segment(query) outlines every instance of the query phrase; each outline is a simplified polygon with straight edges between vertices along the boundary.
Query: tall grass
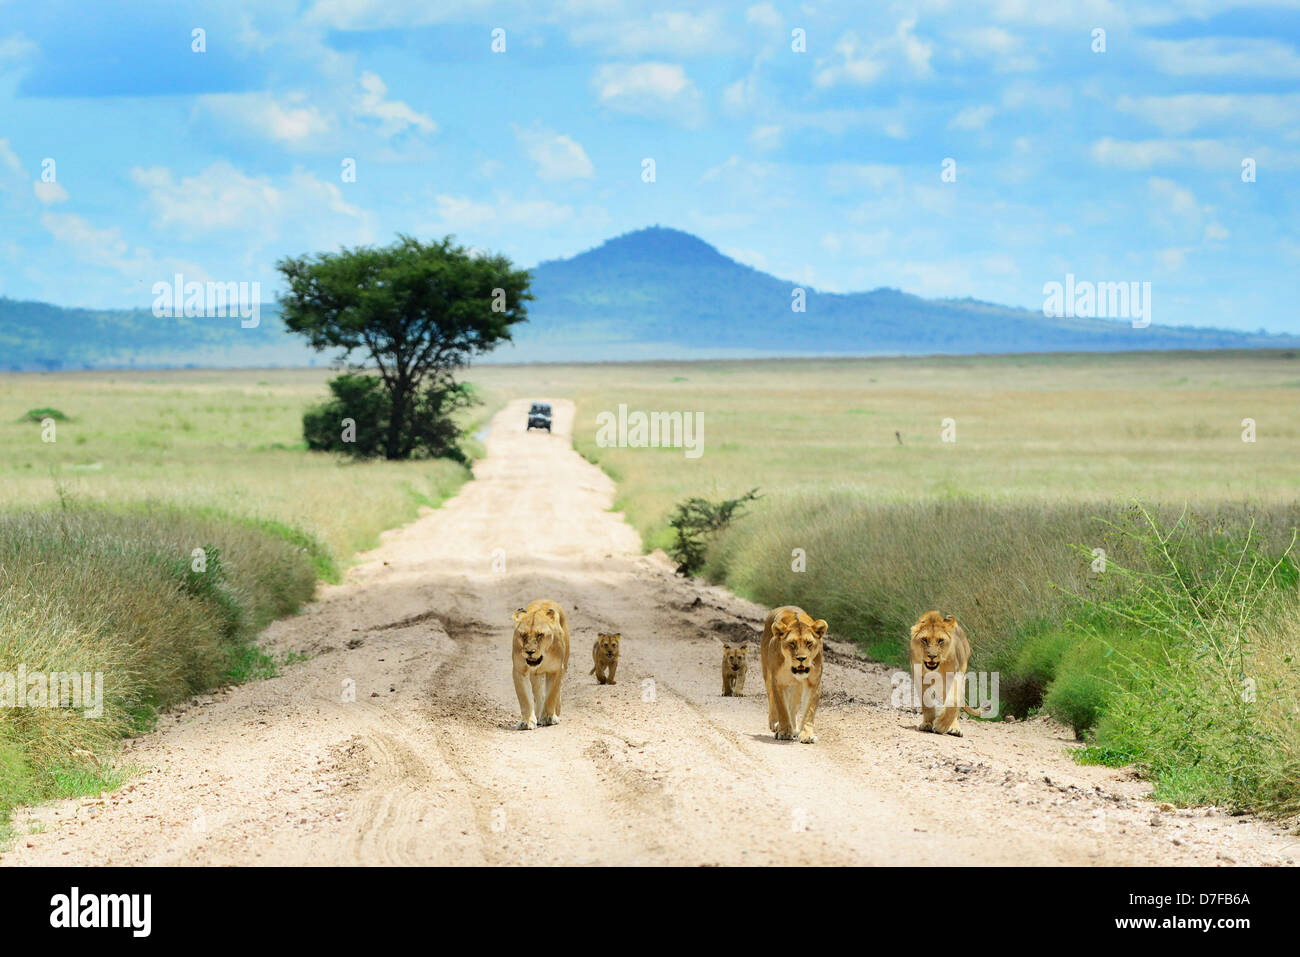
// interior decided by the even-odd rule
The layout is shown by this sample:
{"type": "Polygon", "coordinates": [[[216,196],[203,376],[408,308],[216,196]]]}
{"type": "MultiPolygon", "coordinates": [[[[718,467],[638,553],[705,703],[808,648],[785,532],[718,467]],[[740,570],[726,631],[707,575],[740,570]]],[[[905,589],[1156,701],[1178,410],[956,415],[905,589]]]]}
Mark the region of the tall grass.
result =
{"type": "Polygon", "coordinates": [[[61,794],[62,782],[99,775],[110,765],[107,750],[120,735],[147,727],[158,710],[198,692],[242,677],[258,654],[252,640],[269,621],[295,611],[312,596],[317,578],[310,548],[249,525],[204,518],[165,508],[120,510],[80,508],[12,512],[0,515],[0,673],[82,672],[103,674],[103,716],[95,718],[65,707],[0,708],[0,817],[15,805],[61,794]],[[194,550],[202,548],[203,562],[196,564],[194,550]]]}
{"type": "Polygon", "coordinates": [[[1159,795],[1177,803],[1212,803],[1278,815],[1300,812],[1300,637],[1293,624],[1300,619],[1299,575],[1292,553],[1300,511],[1297,506],[1207,506],[1197,510],[1110,504],[1015,505],[973,501],[903,505],[874,503],[844,492],[789,494],[766,500],[719,535],[709,551],[704,574],[765,605],[794,602],[829,620],[836,634],[859,641],[873,658],[902,666],[906,662],[908,629],[919,613],[932,607],[957,614],[972,638],[974,669],[999,673],[1000,712],[1024,716],[1043,710],[1069,725],[1089,744],[1081,760],[1137,765],[1155,781],[1159,795]],[[803,549],[805,570],[795,571],[794,550],[803,549]]]}
{"type": "Polygon", "coordinates": [[[1284,817],[1300,813],[1300,640],[1295,624],[1300,618],[1299,572],[1293,557],[1294,538],[1280,551],[1249,528],[1227,541],[1185,518],[1166,524],[1144,509],[1135,535],[1146,551],[1145,568],[1116,567],[1111,571],[1120,581],[1107,597],[1085,599],[1086,615],[1069,623],[1081,641],[1105,648],[1111,661],[1093,695],[1098,719],[1083,760],[1137,766],[1156,782],[1156,796],[1180,804],[1212,804],[1284,817]]]}
{"type": "MultiPolygon", "coordinates": [[[[311,597],[318,578],[336,582],[352,554],[375,544],[381,531],[412,519],[420,506],[437,505],[469,477],[469,470],[454,461],[352,462],[335,455],[308,453],[301,440],[302,410],[324,394],[325,370],[0,375],[0,443],[7,449],[0,472],[0,679],[19,670],[103,673],[104,716],[88,719],[80,708],[0,708],[0,830],[14,805],[104,789],[123,778],[112,757],[118,738],[149,726],[158,710],[206,689],[274,672],[276,664],[256,645],[255,636],[270,620],[292,613],[311,597]],[[26,413],[36,400],[68,412],[56,415],[57,435],[50,436],[26,413]]],[[[488,419],[502,401],[492,390],[478,390],[485,404],[465,411],[458,420],[470,433],[488,419]]]]}

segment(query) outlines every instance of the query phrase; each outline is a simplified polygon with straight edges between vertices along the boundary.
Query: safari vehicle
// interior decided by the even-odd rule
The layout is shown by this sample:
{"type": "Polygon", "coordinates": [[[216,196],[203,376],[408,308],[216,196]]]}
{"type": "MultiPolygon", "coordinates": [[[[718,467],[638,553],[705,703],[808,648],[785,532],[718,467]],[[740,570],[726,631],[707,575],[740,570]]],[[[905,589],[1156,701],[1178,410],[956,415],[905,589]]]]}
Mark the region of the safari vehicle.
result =
{"type": "Polygon", "coordinates": [[[544,429],[549,433],[551,429],[552,416],[550,404],[534,402],[531,406],[528,416],[526,431],[535,428],[544,429]]]}

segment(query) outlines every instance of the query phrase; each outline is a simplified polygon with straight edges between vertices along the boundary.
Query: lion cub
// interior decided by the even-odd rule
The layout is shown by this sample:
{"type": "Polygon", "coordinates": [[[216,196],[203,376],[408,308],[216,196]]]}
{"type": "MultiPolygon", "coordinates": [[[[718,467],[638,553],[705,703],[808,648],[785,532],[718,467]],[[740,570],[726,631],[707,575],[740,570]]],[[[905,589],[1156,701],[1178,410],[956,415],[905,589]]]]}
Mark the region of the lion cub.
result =
{"type": "Polygon", "coordinates": [[[564,611],[558,603],[548,600],[536,600],[514,613],[514,629],[512,649],[513,679],[520,706],[521,720],[516,727],[520,730],[532,730],[539,723],[543,726],[558,724],[561,707],[561,684],[568,667],[570,638],[564,611]],[[543,678],[545,681],[545,700],[538,719],[536,706],[542,699],[543,678]],[[527,692],[531,682],[532,700],[527,692]]]}
{"type": "Polygon", "coordinates": [[[743,690],[747,669],[747,645],[737,645],[723,644],[722,671],[722,696],[743,696],[743,690]]]}
{"type": "Polygon", "coordinates": [[[803,743],[815,743],[814,718],[820,696],[823,667],[823,639],[828,629],[827,621],[812,619],[805,611],[795,606],[783,606],[772,610],[765,622],[760,654],[769,707],[769,726],[778,740],[790,740],[796,738],[795,721],[802,701],[804,706],[797,733],[798,740],[803,743]]]}
{"type": "Polygon", "coordinates": [[[589,674],[595,674],[599,684],[616,684],[615,676],[618,665],[621,639],[621,633],[617,634],[599,634],[592,650],[594,666],[589,674]]]}
{"type": "Polygon", "coordinates": [[[955,617],[932,610],[922,615],[912,627],[909,648],[914,690],[919,694],[922,706],[922,723],[919,730],[962,737],[958,720],[962,711],[975,716],[980,713],[965,705],[965,677],[971,653],[969,640],[955,617]]]}

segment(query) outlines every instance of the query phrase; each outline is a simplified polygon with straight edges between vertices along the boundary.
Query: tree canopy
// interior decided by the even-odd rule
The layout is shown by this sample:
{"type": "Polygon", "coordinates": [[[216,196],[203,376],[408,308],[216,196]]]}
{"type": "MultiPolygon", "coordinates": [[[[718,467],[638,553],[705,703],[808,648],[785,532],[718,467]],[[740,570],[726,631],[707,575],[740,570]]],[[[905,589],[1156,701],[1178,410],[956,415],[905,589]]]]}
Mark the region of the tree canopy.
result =
{"type": "Polygon", "coordinates": [[[473,252],[456,244],[451,237],[428,243],[400,234],[396,242],[386,247],[360,247],[282,260],[276,265],[289,284],[280,301],[285,327],[306,337],[316,350],[337,349],[345,362],[361,351],[364,364],[374,365],[390,401],[383,442],[376,445],[387,458],[406,458],[419,447],[419,434],[427,434],[429,424],[417,421],[421,413],[454,407],[439,396],[457,388],[452,373],[474,357],[511,338],[511,326],[527,320],[525,301],[531,300],[529,271],[516,269],[504,255],[473,252]]]}

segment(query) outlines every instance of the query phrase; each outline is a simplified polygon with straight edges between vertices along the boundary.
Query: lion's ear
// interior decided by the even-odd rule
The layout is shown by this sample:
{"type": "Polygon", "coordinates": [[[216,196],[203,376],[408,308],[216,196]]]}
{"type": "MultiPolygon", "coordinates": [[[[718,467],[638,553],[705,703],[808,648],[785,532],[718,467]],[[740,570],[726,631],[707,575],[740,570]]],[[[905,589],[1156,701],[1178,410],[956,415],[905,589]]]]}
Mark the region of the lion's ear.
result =
{"type": "Polygon", "coordinates": [[[546,610],[547,617],[553,621],[557,620],[557,613],[555,607],[548,607],[546,610]]]}
{"type": "Polygon", "coordinates": [[[819,619],[813,623],[813,630],[818,638],[822,638],[828,630],[828,623],[824,620],[819,619]]]}
{"type": "Polygon", "coordinates": [[[724,650],[732,650],[732,646],[730,644],[724,643],[723,646],[724,650]]]}
{"type": "Polygon", "coordinates": [[[788,611],[773,620],[772,627],[774,633],[784,634],[790,630],[793,625],[797,620],[797,616],[788,611]]]}
{"type": "Polygon", "coordinates": [[[946,622],[951,622],[955,621],[955,617],[950,614],[945,614],[943,620],[946,622]]]}
{"type": "Polygon", "coordinates": [[[610,636],[617,641],[621,641],[621,633],[616,633],[610,636]]]}
{"type": "Polygon", "coordinates": [[[513,615],[513,619],[515,623],[519,623],[523,619],[526,614],[526,608],[520,608],[515,611],[513,615]]]}

